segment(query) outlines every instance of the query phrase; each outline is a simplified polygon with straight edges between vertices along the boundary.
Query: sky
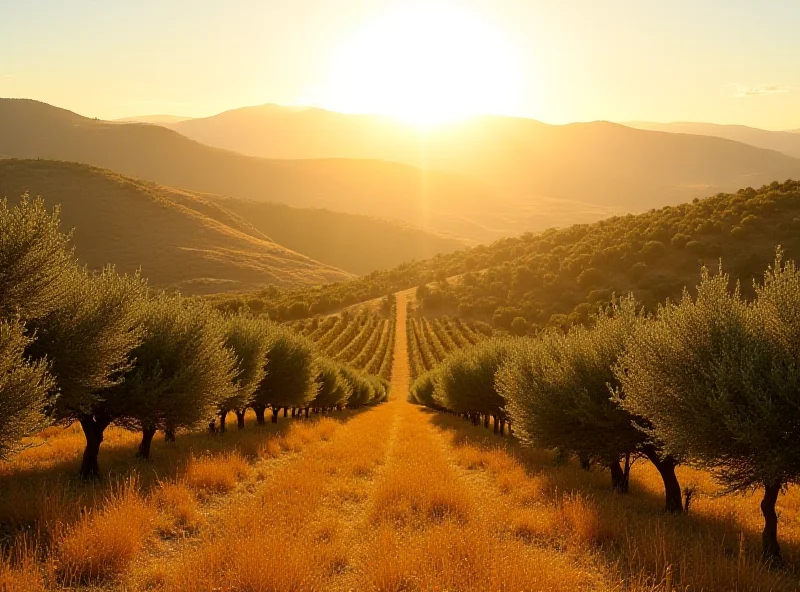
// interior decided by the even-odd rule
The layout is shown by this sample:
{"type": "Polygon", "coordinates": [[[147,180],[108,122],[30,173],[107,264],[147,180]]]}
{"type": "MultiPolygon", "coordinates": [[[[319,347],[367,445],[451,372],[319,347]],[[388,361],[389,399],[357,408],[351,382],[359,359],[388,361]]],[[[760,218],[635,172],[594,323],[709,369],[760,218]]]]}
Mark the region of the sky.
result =
{"type": "Polygon", "coordinates": [[[769,129],[800,129],[800,0],[558,0],[231,0],[222,1],[199,0],[0,0],[0,96],[38,99],[92,117],[107,118],[164,113],[196,117],[256,104],[315,105],[348,112],[381,112],[423,120],[476,111],[529,117],[552,123],[601,120],[624,121],[701,121],[749,125],[769,129]]]}

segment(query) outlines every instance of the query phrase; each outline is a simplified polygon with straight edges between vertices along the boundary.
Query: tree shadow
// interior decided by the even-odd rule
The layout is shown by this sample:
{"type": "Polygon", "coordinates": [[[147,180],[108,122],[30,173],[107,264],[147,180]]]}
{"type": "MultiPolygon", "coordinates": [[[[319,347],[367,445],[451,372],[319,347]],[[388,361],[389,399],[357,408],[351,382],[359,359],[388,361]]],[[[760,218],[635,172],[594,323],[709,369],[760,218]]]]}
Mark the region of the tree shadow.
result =
{"type": "MultiPolygon", "coordinates": [[[[789,590],[796,589],[800,575],[800,540],[783,537],[781,543],[784,560],[782,569],[768,569],[760,560],[761,547],[759,495],[718,497],[709,484],[698,491],[688,514],[671,516],[665,512],[663,487],[655,470],[646,459],[639,459],[633,464],[629,493],[621,494],[612,490],[609,472],[598,466],[586,472],[575,459],[560,463],[553,452],[529,448],[512,436],[499,436],[458,416],[424,409],[432,424],[442,432],[456,449],[467,445],[483,453],[504,452],[514,459],[528,479],[535,480],[544,504],[558,503],[576,494],[587,499],[595,531],[592,544],[608,561],[623,573],[634,575],[646,569],[659,582],[668,568],[680,570],[675,574],[676,582],[691,583],[693,589],[731,589],[719,586],[722,581],[734,581],[739,589],[789,590]],[[744,519],[735,506],[748,503],[744,519]]],[[[682,486],[693,485],[689,470],[684,470],[682,486]]],[[[785,533],[790,522],[784,522],[785,533]]]]}
{"type": "MultiPolygon", "coordinates": [[[[78,477],[85,440],[79,426],[73,425],[66,428],[49,428],[42,443],[7,463],[0,463],[0,548],[11,543],[22,533],[46,542],[52,532],[78,519],[87,509],[97,507],[124,483],[135,480],[137,490],[145,496],[161,483],[181,478],[192,458],[205,457],[224,463],[227,456],[235,452],[251,462],[258,459],[269,443],[289,434],[292,429],[310,426],[324,418],[344,424],[372,407],[364,407],[326,414],[311,414],[309,418],[280,416],[277,423],[272,423],[268,413],[265,424],[258,425],[252,412],[247,415],[244,429],[238,429],[235,415],[229,415],[225,433],[211,433],[202,430],[178,432],[175,442],[168,442],[159,434],[153,442],[149,461],[136,458],[141,434],[117,428],[109,428],[100,452],[100,478],[85,480],[78,477]]],[[[278,456],[284,453],[278,447],[278,456]]]]}

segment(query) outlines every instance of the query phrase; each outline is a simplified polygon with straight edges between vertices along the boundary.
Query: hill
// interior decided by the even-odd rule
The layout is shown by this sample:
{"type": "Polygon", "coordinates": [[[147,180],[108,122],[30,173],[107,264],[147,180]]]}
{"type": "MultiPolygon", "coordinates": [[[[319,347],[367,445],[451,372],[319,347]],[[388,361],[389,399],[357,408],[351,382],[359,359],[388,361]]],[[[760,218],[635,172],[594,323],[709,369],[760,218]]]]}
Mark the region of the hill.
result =
{"type": "Polygon", "coordinates": [[[757,147],[776,151],[795,158],[800,158],[800,135],[789,131],[771,131],[739,125],[722,125],[706,123],[686,122],[663,123],[647,122],[626,122],[625,125],[639,129],[675,133],[720,137],[757,147]]]}
{"type": "Polygon", "coordinates": [[[211,200],[199,195],[129,178],[109,171],[74,163],[39,160],[0,160],[0,195],[15,203],[26,190],[33,196],[41,196],[49,207],[60,205],[64,229],[74,229],[73,239],[79,259],[93,269],[114,263],[119,271],[132,272],[139,268],[152,285],[167,288],[176,288],[188,294],[254,289],[265,284],[284,286],[310,285],[347,279],[351,275],[332,266],[326,265],[277,244],[235,214],[211,200]]]}
{"type": "Polygon", "coordinates": [[[115,121],[123,123],[148,123],[160,125],[167,125],[174,124],[191,119],[190,117],[162,114],[156,114],[152,115],[136,116],[116,119],[115,121]]]}
{"type": "Polygon", "coordinates": [[[240,216],[256,229],[270,237],[281,245],[310,257],[358,275],[367,274],[375,270],[394,267],[408,260],[425,259],[439,253],[449,253],[467,245],[462,241],[386,220],[319,209],[293,208],[285,205],[230,198],[214,198],[215,202],[227,210],[240,216]]]}
{"type": "Polygon", "coordinates": [[[580,222],[614,213],[643,211],[745,186],[757,186],[774,180],[800,176],[800,160],[771,151],[719,138],[646,131],[606,122],[551,125],[524,118],[482,116],[424,131],[381,116],[342,114],[313,108],[301,109],[268,105],[244,108],[176,124],[174,128],[189,137],[208,144],[264,158],[374,158],[451,172],[472,179],[486,187],[507,211],[514,211],[518,220],[517,231],[543,229],[543,220],[560,225],[565,219],[536,213],[542,200],[571,200],[570,204],[559,203],[556,211],[570,210],[574,217],[566,222],[580,222]],[[577,217],[587,206],[606,209],[596,216],[577,217]]]}
{"type": "Polygon", "coordinates": [[[502,217],[493,213],[496,209],[481,188],[453,174],[424,171],[408,165],[372,160],[336,159],[290,161],[272,161],[208,147],[163,127],[145,124],[120,124],[95,120],[36,101],[0,98],[0,157],[39,158],[79,162],[113,170],[119,173],[191,190],[287,204],[300,207],[322,207],[334,210],[400,220],[413,225],[477,238],[507,233],[504,226],[493,230],[491,224],[501,224],[502,217]]]}
{"type": "Polygon", "coordinates": [[[651,310],[668,298],[679,298],[684,287],[697,285],[703,263],[715,270],[721,257],[725,270],[740,281],[746,294],[752,289],[752,281],[774,260],[775,248],[781,244],[788,258],[800,259],[800,182],[791,181],[715,196],[685,204],[597,222],[501,240],[424,261],[409,263],[342,284],[253,295],[251,299],[218,299],[218,305],[231,308],[250,304],[278,319],[325,311],[414,286],[426,286],[417,291],[423,313],[452,314],[490,321],[498,328],[509,329],[514,319],[522,316],[528,331],[547,326],[564,326],[586,320],[590,312],[616,295],[631,292],[651,310]]]}

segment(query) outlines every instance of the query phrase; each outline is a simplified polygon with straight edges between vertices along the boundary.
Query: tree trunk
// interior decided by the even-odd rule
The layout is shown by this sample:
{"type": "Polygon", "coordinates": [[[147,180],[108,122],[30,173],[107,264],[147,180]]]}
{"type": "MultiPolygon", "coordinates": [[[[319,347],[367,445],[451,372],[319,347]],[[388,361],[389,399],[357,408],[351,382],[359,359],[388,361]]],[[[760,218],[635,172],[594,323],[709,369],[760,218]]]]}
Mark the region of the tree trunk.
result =
{"type": "Polygon", "coordinates": [[[497,415],[493,415],[493,430],[494,434],[498,434],[499,432],[499,426],[498,417],[497,415]]]}
{"type": "MultiPolygon", "coordinates": [[[[272,410],[272,423],[278,423],[278,419],[279,407],[274,407],[273,405],[272,410]]],[[[285,415],[285,410],[284,412],[284,417],[285,415]]]]}
{"type": "Polygon", "coordinates": [[[144,428],[142,431],[142,439],[137,452],[137,457],[145,460],[149,460],[150,454],[151,444],[157,428],[151,427],[153,428],[144,428]]]}
{"type": "Polygon", "coordinates": [[[219,414],[220,418],[220,425],[219,432],[221,433],[225,433],[226,431],[226,426],[228,411],[224,411],[219,414]]]}
{"type": "Polygon", "coordinates": [[[237,426],[239,430],[245,429],[245,408],[240,410],[234,410],[237,418],[237,426]]]}
{"type": "Polygon", "coordinates": [[[165,438],[165,442],[172,443],[176,442],[176,436],[174,428],[166,428],[164,432],[165,438]]]}
{"type": "MultiPolygon", "coordinates": [[[[579,461],[581,469],[585,471],[591,471],[591,460],[588,455],[583,454],[579,454],[579,461]]],[[[614,468],[610,466],[612,473],[612,482],[613,480],[614,472],[614,468]]],[[[622,472],[617,461],[617,467],[620,473],[622,472]]]]}
{"type": "Polygon", "coordinates": [[[485,429],[488,429],[489,427],[489,416],[488,414],[484,414],[484,420],[483,425],[485,429]]]}
{"type": "Polygon", "coordinates": [[[648,445],[644,447],[643,452],[656,468],[660,474],[665,487],[665,508],[667,512],[674,513],[682,513],[683,509],[681,488],[675,473],[675,467],[677,463],[673,457],[668,455],[662,459],[653,445],[648,445]]]}
{"type": "Polygon", "coordinates": [[[99,467],[98,458],[99,452],[103,439],[104,430],[110,423],[110,419],[102,414],[86,414],[80,417],[80,423],[86,439],[86,445],[82,459],[80,474],[82,478],[94,478],[99,476],[99,467]]]}
{"type": "Polygon", "coordinates": [[[286,417],[287,417],[288,411],[288,407],[283,407],[283,416],[286,417]]]}
{"type": "Polygon", "coordinates": [[[624,472],[618,460],[615,460],[609,463],[609,468],[611,475],[612,488],[619,493],[626,493],[627,489],[625,485],[625,481],[624,472]]]}
{"type": "Polygon", "coordinates": [[[305,418],[308,419],[309,417],[309,413],[310,409],[309,407],[305,407],[305,418]]]}
{"type": "Polygon", "coordinates": [[[265,422],[265,416],[266,406],[260,405],[253,405],[253,409],[256,416],[258,426],[259,425],[263,425],[265,422]]]}
{"type": "Polygon", "coordinates": [[[476,412],[472,414],[472,422],[473,426],[478,426],[480,423],[480,414],[476,412]]]}
{"type": "Polygon", "coordinates": [[[501,436],[504,436],[505,434],[505,429],[506,421],[505,419],[501,419],[500,422],[500,430],[499,432],[501,436]]]}
{"type": "Polygon", "coordinates": [[[777,537],[778,518],[775,507],[781,488],[781,481],[776,481],[765,485],[764,495],[760,505],[763,516],[764,516],[765,524],[762,534],[762,555],[765,561],[780,561],[781,557],[781,552],[777,537]]]}

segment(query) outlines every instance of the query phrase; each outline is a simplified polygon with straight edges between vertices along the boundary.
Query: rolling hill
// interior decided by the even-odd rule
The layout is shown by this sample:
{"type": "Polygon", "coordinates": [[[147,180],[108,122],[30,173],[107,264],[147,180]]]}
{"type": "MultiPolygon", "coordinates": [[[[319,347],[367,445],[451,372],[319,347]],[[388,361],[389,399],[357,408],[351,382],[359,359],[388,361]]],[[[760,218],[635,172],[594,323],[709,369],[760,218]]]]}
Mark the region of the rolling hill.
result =
{"type": "Polygon", "coordinates": [[[795,158],[800,158],[800,136],[796,132],[782,131],[771,131],[739,125],[722,125],[706,123],[686,122],[663,123],[647,122],[626,122],[625,125],[639,129],[665,132],[719,137],[782,153],[795,158]]]}
{"type": "Polygon", "coordinates": [[[407,261],[428,258],[439,253],[449,253],[466,246],[463,241],[386,220],[319,209],[294,208],[285,205],[232,198],[214,198],[215,202],[227,210],[240,216],[259,231],[286,247],[315,259],[359,275],[364,275],[374,271],[396,266],[407,261]]]}
{"type": "MultiPolygon", "coordinates": [[[[164,127],[142,124],[114,124],[90,119],[35,101],[0,100],[0,155],[32,158],[41,157],[89,163],[125,174],[189,190],[400,220],[411,225],[481,241],[579,222],[589,222],[618,214],[642,211],[744,186],[755,186],[800,175],[800,161],[778,153],[719,138],[644,131],[604,122],[553,126],[531,120],[499,117],[481,117],[433,130],[426,135],[383,118],[344,115],[315,109],[257,108],[261,119],[252,119],[252,112],[228,114],[253,122],[233,136],[250,138],[279,160],[254,157],[207,146],[164,127]]],[[[201,125],[206,119],[175,124],[187,134],[187,124],[201,125]]]]}
{"type": "MultiPolygon", "coordinates": [[[[425,314],[452,314],[489,321],[498,328],[509,329],[514,319],[521,316],[531,332],[549,326],[563,326],[586,321],[591,312],[617,295],[632,293],[652,311],[667,298],[678,299],[685,287],[693,288],[699,281],[703,263],[715,272],[720,260],[733,279],[740,281],[743,292],[751,296],[754,277],[760,277],[774,260],[776,246],[783,246],[786,259],[800,260],[800,181],[775,182],[757,189],[748,188],[658,210],[512,238],[413,263],[339,284],[252,295],[258,310],[279,318],[291,303],[305,303],[305,310],[331,311],[385,294],[423,285],[428,287],[417,294],[425,314]]],[[[215,301],[223,309],[248,305],[248,298],[220,298],[215,301]]]]}
{"type": "Polygon", "coordinates": [[[109,171],[74,163],[39,160],[9,160],[0,160],[0,195],[15,203],[26,190],[32,196],[41,196],[49,207],[60,206],[63,228],[74,229],[73,238],[79,260],[94,269],[114,263],[121,272],[133,272],[139,268],[152,285],[192,294],[253,289],[268,284],[283,286],[309,285],[346,280],[350,274],[292,251],[274,242],[238,216],[203,196],[125,177],[109,171]]]}
{"type": "Polygon", "coordinates": [[[69,111],[31,100],[0,99],[0,157],[33,158],[73,161],[109,169],[119,173],[184,189],[286,204],[301,207],[322,207],[334,210],[400,220],[413,225],[470,237],[481,237],[507,233],[504,227],[492,231],[490,226],[499,220],[484,191],[473,183],[452,174],[421,170],[408,165],[374,160],[338,159],[299,160],[267,160],[209,147],[189,139],[172,130],[155,125],[110,123],[86,118],[69,111]]]}
{"type": "Polygon", "coordinates": [[[147,123],[159,125],[165,125],[176,124],[191,119],[190,117],[179,116],[166,114],[156,114],[152,115],[136,116],[122,118],[114,120],[115,121],[123,123],[147,123]]]}
{"type": "MultiPolygon", "coordinates": [[[[604,213],[641,211],[719,192],[800,176],[800,159],[721,138],[673,134],[641,130],[607,122],[550,125],[530,119],[493,116],[483,116],[425,131],[380,116],[343,114],[317,109],[301,109],[267,105],[233,110],[210,117],[181,122],[172,127],[186,136],[211,145],[266,158],[374,158],[452,172],[474,180],[502,199],[503,208],[512,208],[521,217],[520,230],[543,228],[535,224],[534,210],[542,200],[572,200],[572,204],[557,204],[576,213],[584,203],[607,209],[604,213]]],[[[795,136],[785,136],[785,142],[795,142],[795,136]]]]}

